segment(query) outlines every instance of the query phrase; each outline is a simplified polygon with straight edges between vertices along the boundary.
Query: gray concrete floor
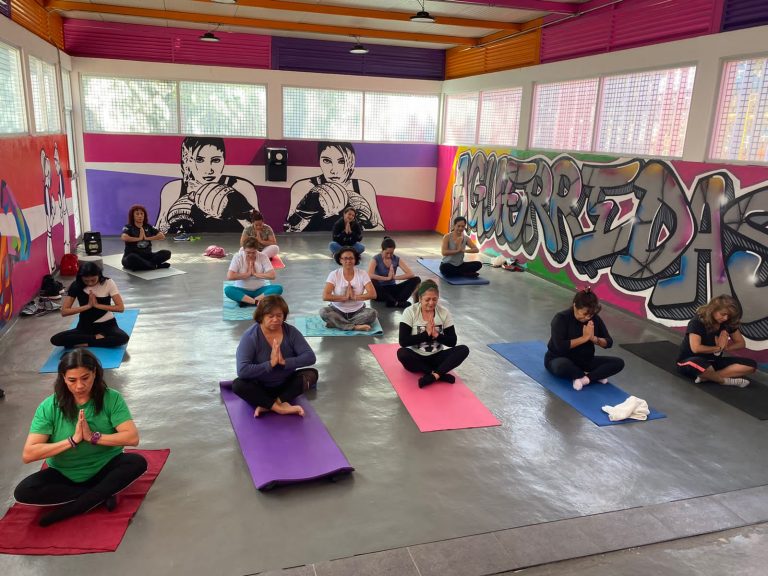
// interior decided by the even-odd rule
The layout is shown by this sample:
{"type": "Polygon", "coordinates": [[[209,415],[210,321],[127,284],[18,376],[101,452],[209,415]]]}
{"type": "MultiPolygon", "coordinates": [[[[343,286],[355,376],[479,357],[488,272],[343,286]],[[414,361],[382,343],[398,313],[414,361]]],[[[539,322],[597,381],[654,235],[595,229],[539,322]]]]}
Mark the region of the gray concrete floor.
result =
{"type": "MultiPolygon", "coordinates": [[[[396,342],[400,312],[379,308],[384,337],[309,339],[317,354],[320,384],[310,400],[357,472],[336,484],[321,482],[283,488],[264,494],[255,491],[218,393],[218,381],[234,376],[234,350],[249,322],[226,322],[221,319],[221,286],[228,263],[199,257],[212,242],[232,251],[238,246],[235,235],[209,235],[195,243],[167,243],[174,253],[173,264],[188,274],[148,282],[108,267],[128,306],[142,309],[121,368],[107,372],[108,383],[124,394],[140,431],[144,448],[171,448],[170,457],[116,553],[68,557],[0,556],[0,574],[98,574],[247,574],[595,514],[654,505],[768,484],[766,425],[696,389],[678,386],[673,377],[615,346],[611,353],[625,358],[627,366],[614,383],[669,415],[664,420],[601,428],[594,425],[488,348],[487,343],[547,338],[551,315],[569,305],[572,293],[532,275],[484,268],[490,286],[443,286],[442,296],[454,314],[460,341],[472,349],[469,358],[456,372],[501,421],[501,427],[420,434],[366,346],[372,342],[396,342]]],[[[67,326],[71,320],[50,315],[20,319],[0,341],[0,364],[7,397],[0,404],[0,485],[4,490],[3,509],[12,504],[12,487],[38,466],[20,463],[21,450],[35,406],[52,390],[53,377],[36,373],[50,351],[49,336],[67,326]]],[[[324,278],[336,266],[327,255],[325,234],[280,237],[285,269],[277,272],[293,314],[310,314],[319,309],[324,278]]],[[[602,314],[617,343],[674,337],[668,330],[608,306],[602,314]]],[[[397,234],[398,252],[422,278],[430,274],[415,262],[417,256],[438,256],[438,234],[397,234]]],[[[104,254],[122,251],[121,241],[106,238],[104,254]]],[[[368,235],[368,248],[377,246],[382,236],[368,235]]]]}

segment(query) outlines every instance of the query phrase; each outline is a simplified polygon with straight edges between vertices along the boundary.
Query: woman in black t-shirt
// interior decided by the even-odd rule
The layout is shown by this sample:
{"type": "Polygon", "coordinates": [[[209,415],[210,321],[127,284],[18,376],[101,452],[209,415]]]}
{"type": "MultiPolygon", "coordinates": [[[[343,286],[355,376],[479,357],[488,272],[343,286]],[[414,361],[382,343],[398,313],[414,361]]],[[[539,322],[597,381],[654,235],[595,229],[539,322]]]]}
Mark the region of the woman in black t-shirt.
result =
{"type": "Polygon", "coordinates": [[[147,212],[145,207],[141,205],[134,205],[129,209],[128,222],[122,231],[121,238],[125,244],[124,255],[122,259],[122,266],[127,269],[135,271],[150,270],[161,268],[170,268],[168,261],[172,253],[168,250],[162,250],[153,253],[151,242],[155,240],[165,240],[165,235],[148,223],[147,212]]]}
{"type": "Polygon", "coordinates": [[[742,308],[736,299],[728,295],[721,295],[714,298],[707,304],[698,309],[696,315],[688,324],[685,337],[681,344],[677,364],[679,373],[694,379],[696,383],[709,381],[724,385],[744,387],[750,383],[744,376],[754,373],[756,369],[756,362],[752,359],[736,357],[723,357],[723,353],[745,347],[745,341],[738,328],[742,315],[742,308]]]}
{"type": "Polygon", "coordinates": [[[577,292],[573,300],[572,307],[556,314],[551,323],[551,337],[548,343],[548,350],[545,356],[545,368],[554,375],[572,380],[574,390],[581,390],[584,386],[593,382],[607,383],[609,378],[624,369],[624,359],[608,356],[595,356],[595,345],[605,348],[611,348],[613,341],[604,323],[598,314],[601,308],[597,296],[588,288],[577,292]]]}

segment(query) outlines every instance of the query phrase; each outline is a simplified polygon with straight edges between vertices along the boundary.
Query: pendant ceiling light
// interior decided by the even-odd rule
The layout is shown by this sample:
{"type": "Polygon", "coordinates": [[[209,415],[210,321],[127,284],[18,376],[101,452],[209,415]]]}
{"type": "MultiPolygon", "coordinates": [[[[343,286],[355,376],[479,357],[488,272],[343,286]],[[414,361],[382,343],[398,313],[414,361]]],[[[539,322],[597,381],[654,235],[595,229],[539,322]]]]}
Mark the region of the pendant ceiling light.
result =
{"type": "Polygon", "coordinates": [[[359,38],[355,35],[356,44],[348,51],[352,54],[356,54],[363,55],[369,53],[369,49],[360,43],[359,38]]]}
{"type": "Polygon", "coordinates": [[[221,40],[212,32],[205,32],[205,33],[200,36],[199,35],[199,40],[203,42],[209,42],[213,43],[218,42],[221,40]]]}
{"type": "Polygon", "coordinates": [[[423,23],[434,23],[436,20],[425,9],[425,4],[424,0],[420,1],[421,10],[414,15],[410,17],[410,21],[414,22],[423,23]]]}

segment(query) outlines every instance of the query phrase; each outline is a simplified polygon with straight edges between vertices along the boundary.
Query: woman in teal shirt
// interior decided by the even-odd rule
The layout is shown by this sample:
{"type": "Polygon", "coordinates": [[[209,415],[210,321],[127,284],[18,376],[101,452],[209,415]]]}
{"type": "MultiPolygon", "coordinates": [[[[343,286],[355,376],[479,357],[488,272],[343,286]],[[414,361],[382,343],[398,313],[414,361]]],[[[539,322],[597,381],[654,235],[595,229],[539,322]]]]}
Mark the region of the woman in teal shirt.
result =
{"type": "Polygon", "coordinates": [[[102,504],[112,511],[117,505],[115,495],[141,476],[147,469],[146,459],[136,453],[123,453],[123,446],[138,446],[139,435],[127,406],[119,393],[107,387],[103,379],[103,370],[98,360],[91,352],[81,348],[65,354],[60,361],[53,394],[45,399],[36,410],[22,454],[23,462],[28,463],[45,459],[48,467],[27,477],[17,486],[14,496],[19,503],[42,506],[62,505],[41,518],[40,525],[44,526],[88,511],[102,504]]]}

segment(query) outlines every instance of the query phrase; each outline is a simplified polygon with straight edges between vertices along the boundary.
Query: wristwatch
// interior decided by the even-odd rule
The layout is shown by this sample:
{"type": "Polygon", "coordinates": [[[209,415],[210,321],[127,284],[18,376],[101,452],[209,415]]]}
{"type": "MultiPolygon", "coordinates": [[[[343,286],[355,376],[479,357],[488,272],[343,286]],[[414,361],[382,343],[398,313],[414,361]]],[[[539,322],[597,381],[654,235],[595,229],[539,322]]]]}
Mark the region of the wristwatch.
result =
{"type": "Polygon", "coordinates": [[[97,431],[93,433],[91,437],[90,442],[92,445],[97,445],[102,435],[100,432],[97,431]]]}

